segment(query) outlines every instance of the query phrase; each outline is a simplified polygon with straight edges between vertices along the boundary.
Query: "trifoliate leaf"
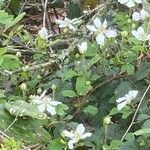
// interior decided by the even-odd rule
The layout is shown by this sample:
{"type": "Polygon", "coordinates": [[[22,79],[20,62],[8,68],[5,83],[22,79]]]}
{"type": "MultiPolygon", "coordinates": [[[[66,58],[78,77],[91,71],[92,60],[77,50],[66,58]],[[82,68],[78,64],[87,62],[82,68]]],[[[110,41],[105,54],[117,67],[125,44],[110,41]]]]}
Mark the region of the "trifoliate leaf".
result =
{"type": "Polygon", "coordinates": [[[44,113],[39,112],[36,106],[33,105],[24,101],[18,100],[16,101],[12,101],[8,103],[5,104],[5,106],[6,110],[10,112],[10,114],[14,115],[15,116],[21,116],[19,117],[25,116],[29,116],[33,118],[41,119],[45,119],[46,118],[46,114],[44,113]]]}

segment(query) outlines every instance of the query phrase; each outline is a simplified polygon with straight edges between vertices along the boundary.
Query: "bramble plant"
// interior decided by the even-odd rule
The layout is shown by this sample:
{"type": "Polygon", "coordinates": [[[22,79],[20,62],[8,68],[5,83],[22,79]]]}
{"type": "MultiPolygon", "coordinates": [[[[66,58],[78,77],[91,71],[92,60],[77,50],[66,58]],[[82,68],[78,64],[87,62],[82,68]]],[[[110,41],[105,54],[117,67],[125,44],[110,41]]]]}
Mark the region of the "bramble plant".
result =
{"type": "Polygon", "coordinates": [[[150,150],[150,2],[147,0],[109,0],[97,5],[93,10],[88,5],[86,10],[82,10],[80,1],[68,0],[70,1],[41,0],[41,4],[33,1],[26,1],[22,3],[18,0],[14,1],[0,0],[0,86],[0,150],[40,149],[51,150],[65,150],[69,149],[82,150],[150,150]],[[35,23],[39,24],[40,19],[40,27],[36,28],[36,34],[27,29],[35,23]],[[75,12],[80,9],[83,13],[77,18],[75,12]],[[34,18],[32,15],[36,12],[40,13],[34,18]],[[43,12],[42,20],[37,17],[43,12]],[[32,23],[27,23],[30,17],[32,23]],[[30,13],[29,8],[32,10],[30,13]]]}

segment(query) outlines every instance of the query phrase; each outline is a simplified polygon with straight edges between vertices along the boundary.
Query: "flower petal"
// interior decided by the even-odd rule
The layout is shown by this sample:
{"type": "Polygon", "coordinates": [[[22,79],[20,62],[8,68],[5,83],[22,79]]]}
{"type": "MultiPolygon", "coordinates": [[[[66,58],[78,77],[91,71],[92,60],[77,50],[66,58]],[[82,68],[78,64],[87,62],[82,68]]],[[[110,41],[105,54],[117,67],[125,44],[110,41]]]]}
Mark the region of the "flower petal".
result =
{"type": "Polygon", "coordinates": [[[54,21],[58,24],[64,24],[64,21],[59,19],[57,19],[54,21]]]}
{"type": "Polygon", "coordinates": [[[107,27],[107,20],[105,19],[102,25],[102,27],[106,29],[107,27]]]}
{"type": "Polygon", "coordinates": [[[144,33],[144,28],[143,27],[139,27],[137,30],[139,34],[144,34],[145,32],[144,33]]]}
{"type": "Polygon", "coordinates": [[[73,25],[69,24],[69,29],[73,31],[76,31],[77,30],[73,25]]]}
{"type": "Polygon", "coordinates": [[[46,28],[44,27],[42,27],[41,30],[40,29],[38,33],[39,35],[42,39],[47,39],[48,35],[48,32],[46,28]]]}
{"type": "Polygon", "coordinates": [[[141,17],[140,13],[136,12],[135,11],[132,15],[132,18],[134,21],[138,21],[142,18],[141,17]]]}
{"type": "Polygon", "coordinates": [[[123,103],[121,102],[126,101],[126,97],[125,96],[120,98],[119,98],[115,101],[118,103],[123,103]]]}
{"type": "Polygon", "coordinates": [[[142,1],[142,0],[135,0],[137,4],[138,2],[138,4],[143,2],[142,1]]]}
{"type": "Polygon", "coordinates": [[[131,0],[129,0],[129,1],[126,5],[130,8],[135,6],[135,3],[131,0]]]}
{"type": "Polygon", "coordinates": [[[126,101],[122,102],[117,104],[117,108],[119,111],[126,106],[126,101]]]}
{"type": "Polygon", "coordinates": [[[97,43],[100,45],[104,45],[105,37],[103,34],[98,34],[96,38],[97,43]]]}
{"type": "Polygon", "coordinates": [[[59,25],[60,28],[64,28],[68,26],[64,23],[63,23],[59,25]]]}
{"type": "Polygon", "coordinates": [[[63,103],[61,102],[60,102],[52,100],[52,101],[49,102],[49,104],[53,106],[56,106],[63,103]]]}
{"type": "Polygon", "coordinates": [[[52,116],[56,114],[56,110],[55,107],[51,106],[52,105],[47,105],[47,108],[46,109],[52,116]]]}
{"type": "Polygon", "coordinates": [[[41,95],[40,94],[40,99],[44,97],[47,91],[45,89],[41,95]]]}
{"type": "Polygon", "coordinates": [[[108,30],[105,31],[105,33],[108,38],[114,37],[118,36],[117,35],[116,31],[108,29],[108,30]]]}
{"type": "Polygon", "coordinates": [[[127,0],[118,0],[118,2],[120,2],[121,4],[125,4],[129,1],[127,0]]]}
{"type": "Polygon", "coordinates": [[[149,17],[149,13],[143,9],[140,11],[141,18],[143,19],[143,20],[149,17]]]}
{"type": "Polygon", "coordinates": [[[129,93],[125,95],[127,103],[128,105],[131,101],[131,100],[135,99],[137,97],[138,91],[134,90],[132,90],[128,92],[129,93]]]}
{"type": "Polygon", "coordinates": [[[72,139],[74,138],[74,134],[73,133],[66,130],[65,130],[61,133],[65,134],[63,135],[72,139]]]}
{"type": "Polygon", "coordinates": [[[80,46],[79,44],[77,45],[80,53],[82,54],[86,52],[87,50],[87,42],[82,42],[80,46]]]}
{"type": "Polygon", "coordinates": [[[69,140],[68,145],[69,149],[73,149],[73,144],[77,142],[74,140],[69,140]]]}
{"type": "Polygon", "coordinates": [[[97,29],[101,27],[102,24],[99,18],[95,18],[93,21],[95,26],[96,26],[97,29]]]}
{"type": "Polygon", "coordinates": [[[88,132],[86,133],[80,136],[82,137],[79,138],[84,139],[91,136],[93,134],[89,132],[88,132]]]}
{"type": "Polygon", "coordinates": [[[96,32],[97,30],[94,25],[87,25],[87,27],[86,25],[87,29],[93,32],[96,32]]]}
{"type": "Polygon", "coordinates": [[[135,30],[134,31],[133,29],[132,34],[136,39],[141,40],[139,33],[135,30]]]}
{"type": "Polygon", "coordinates": [[[40,112],[44,112],[46,108],[45,105],[46,104],[40,104],[42,105],[38,105],[37,107],[40,112]]]}
{"type": "Polygon", "coordinates": [[[80,135],[82,135],[85,131],[85,126],[84,128],[83,124],[79,124],[76,129],[76,132],[80,135]]]}

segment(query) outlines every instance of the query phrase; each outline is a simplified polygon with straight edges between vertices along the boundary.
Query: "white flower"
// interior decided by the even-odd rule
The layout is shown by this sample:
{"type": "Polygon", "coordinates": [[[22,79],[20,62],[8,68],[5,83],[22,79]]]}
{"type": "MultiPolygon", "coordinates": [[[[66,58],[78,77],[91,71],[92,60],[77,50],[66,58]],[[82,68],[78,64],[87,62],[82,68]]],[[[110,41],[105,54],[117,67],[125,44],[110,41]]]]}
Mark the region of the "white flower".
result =
{"type": "Polygon", "coordinates": [[[82,43],[77,45],[80,53],[82,54],[86,52],[87,50],[87,42],[82,42],[82,43]]]}
{"type": "Polygon", "coordinates": [[[69,149],[73,149],[75,143],[77,143],[81,140],[91,136],[93,134],[89,132],[85,132],[85,126],[84,128],[83,124],[79,124],[74,132],[73,130],[71,131],[64,130],[62,133],[63,135],[71,139],[69,140],[68,145],[69,149]]]}
{"type": "Polygon", "coordinates": [[[64,28],[68,27],[70,30],[75,31],[78,29],[75,27],[75,23],[78,23],[76,21],[78,20],[76,18],[71,20],[65,17],[65,18],[66,19],[62,20],[57,19],[56,21],[57,25],[58,23],[60,28],[64,28]]]}
{"type": "Polygon", "coordinates": [[[132,15],[132,19],[135,21],[137,21],[141,20],[141,16],[139,12],[134,12],[132,15]]]}
{"type": "Polygon", "coordinates": [[[141,41],[148,41],[146,40],[150,41],[150,33],[148,34],[147,32],[146,34],[143,27],[139,27],[137,30],[133,30],[132,33],[133,36],[137,39],[141,41]]]}
{"type": "Polygon", "coordinates": [[[119,111],[126,106],[126,105],[131,103],[131,100],[135,99],[137,97],[138,91],[134,90],[129,91],[127,94],[126,93],[124,97],[119,98],[116,100],[117,104],[117,107],[119,111]]]}
{"type": "Polygon", "coordinates": [[[41,39],[47,39],[48,37],[48,32],[46,28],[44,27],[42,27],[39,31],[38,33],[41,39]]]}
{"type": "Polygon", "coordinates": [[[142,0],[118,0],[118,2],[122,3],[120,4],[124,4],[128,5],[126,6],[130,8],[135,6],[135,3],[139,3],[137,4],[142,3],[142,0]]]}
{"type": "Polygon", "coordinates": [[[27,87],[26,83],[22,83],[20,86],[21,90],[25,91],[27,88],[27,87]]]}
{"type": "Polygon", "coordinates": [[[132,19],[135,21],[144,20],[149,17],[149,13],[143,9],[141,10],[139,11],[141,12],[134,12],[132,15],[132,19]]]}
{"type": "Polygon", "coordinates": [[[143,9],[140,11],[141,19],[144,20],[150,16],[150,14],[146,11],[143,9]]]}
{"type": "Polygon", "coordinates": [[[55,107],[60,104],[62,104],[62,102],[57,102],[59,101],[52,100],[52,98],[47,95],[46,94],[45,96],[46,92],[45,90],[40,96],[36,95],[35,97],[35,95],[31,96],[32,102],[34,104],[36,104],[39,111],[42,112],[46,111],[50,113],[52,116],[56,114],[56,110],[55,107]]]}
{"type": "Polygon", "coordinates": [[[95,24],[93,25],[87,25],[86,27],[91,31],[96,33],[97,34],[96,39],[97,43],[100,45],[104,45],[105,40],[106,36],[107,38],[116,37],[117,35],[116,31],[115,30],[107,29],[107,22],[108,21],[104,20],[103,24],[99,18],[95,18],[93,22],[95,24]]]}

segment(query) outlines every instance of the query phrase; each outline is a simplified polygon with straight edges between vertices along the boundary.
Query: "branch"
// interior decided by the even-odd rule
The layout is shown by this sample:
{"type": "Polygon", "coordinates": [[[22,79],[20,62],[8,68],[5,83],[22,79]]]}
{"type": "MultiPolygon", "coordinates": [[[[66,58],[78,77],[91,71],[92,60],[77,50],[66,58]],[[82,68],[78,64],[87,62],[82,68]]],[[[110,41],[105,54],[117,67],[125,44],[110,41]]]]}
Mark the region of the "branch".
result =
{"type": "Polygon", "coordinates": [[[123,141],[129,131],[134,123],[136,117],[140,107],[143,101],[145,96],[150,88],[150,84],[145,91],[137,107],[131,122],[125,133],[122,138],[121,141],[123,141]]]}
{"type": "MultiPolygon", "coordinates": [[[[58,61],[56,60],[51,60],[51,61],[41,64],[30,66],[32,67],[28,67],[30,68],[26,70],[28,71],[33,71],[39,69],[45,68],[54,64],[58,61]]],[[[21,68],[17,69],[19,70],[11,71],[5,71],[4,73],[0,72],[4,75],[7,76],[11,76],[11,75],[19,73],[24,71],[26,69],[23,67],[21,68]]]]}

